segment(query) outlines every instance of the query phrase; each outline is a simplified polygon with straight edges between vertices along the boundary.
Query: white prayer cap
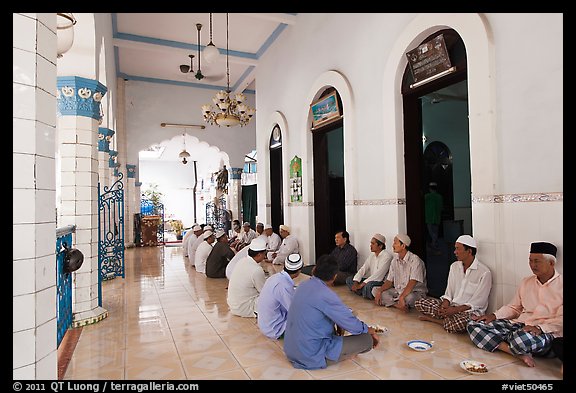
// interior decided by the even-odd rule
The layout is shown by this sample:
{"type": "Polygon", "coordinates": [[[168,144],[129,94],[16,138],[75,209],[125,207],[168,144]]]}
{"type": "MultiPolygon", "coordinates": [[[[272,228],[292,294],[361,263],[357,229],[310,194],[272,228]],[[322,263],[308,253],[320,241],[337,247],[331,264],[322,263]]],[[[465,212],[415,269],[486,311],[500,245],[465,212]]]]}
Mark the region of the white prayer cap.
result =
{"type": "Polygon", "coordinates": [[[279,228],[281,230],[288,231],[286,232],[290,233],[290,227],[286,225],[280,225],[279,228]]]}
{"type": "Polygon", "coordinates": [[[255,225],[258,226],[262,226],[263,228],[264,224],[260,222],[259,222],[255,225]]]}
{"type": "Polygon", "coordinates": [[[209,230],[203,233],[203,239],[205,240],[209,237],[213,235],[213,232],[209,230]]]}
{"type": "Polygon", "coordinates": [[[294,271],[301,269],[303,265],[303,262],[301,257],[299,254],[295,253],[296,254],[291,254],[287,257],[286,257],[284,265],[287,270],[294,271]]]}
{"type": "Polygon", "coordinates": [[[267,229],[273,229],[272,226],[273,225],[267,224],[264,226],[265,231],[267,229]]]}
{"type": "Polygon", "coordinates": [[[207,230],[213,230],[213,227],[209,225],[206,225],[204,228],[205,232],[207,230]]]}
{"type": "Polygon", "coordinates": [[[410,237],[408,235],[401,233],[400,233],[396,235],[396,239],[397,238],[404,244],[408,247],[410,245],[411,241],[410,237]]]}
{"type": "Polygon", "coordinates": [[[218,239],[226,234],[223,230],[217,230],[215,234],[216,239],[218,239]]]}
{"type": "Polygon", "coordinates": [[[469,235],[460,235],[456,241],[458,243],[462,243],[460,244],[466,245],[470,247],[477,248],[477,244],[474,238],[469,235]]]}
{"type": "Polygon", "coordinates": [[[266,249],[266,242],[262,239],[258,238],[253,240],[252,240],[249,246],[249,249],[253,251],[265,251],[266,249]]]}
{"type": "Polygon", "coordinates": [[[247,226],[250,227],[250,223],[249,222],[245,222],[244,221],[243,226],[247,226]]]}
{"type": "Polygon", "coordinates": [[[193,230],[194,232],[199,231],[203,230],[202,229],[202,227],[198,225],[195,225],[193,228],[193,230]]]}
{"type": "Polygon", "coordinates": [[[384,244],[386,243],[386,237],[379,233],[377,233],[373,235],[373,238],[379,241],[384,244]]]}

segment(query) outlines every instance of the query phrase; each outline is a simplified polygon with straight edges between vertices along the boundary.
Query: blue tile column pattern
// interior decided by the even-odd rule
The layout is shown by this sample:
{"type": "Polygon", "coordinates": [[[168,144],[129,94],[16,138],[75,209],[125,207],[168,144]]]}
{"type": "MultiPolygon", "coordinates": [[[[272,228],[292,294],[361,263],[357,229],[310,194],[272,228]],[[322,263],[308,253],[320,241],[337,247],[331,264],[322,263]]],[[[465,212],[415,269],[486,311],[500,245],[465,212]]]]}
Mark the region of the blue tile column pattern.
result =
{"type": "Polygon", "coordinates": [[[118,153],[116,150],[109,150],[109,156],[110,154],[109,163],[109,168],[116,168],[117,165],[116,160],[118,153]]]}
{"type": "Polygon", "coordinates": [[[231,169],[229,173],[230,173],[230,178],[236,180],[240,180],[243,172],[243,168],[229,168],[231,169]]]}
{"type": "Polygon", "coordinates": [[[126,164],[127,172],[127,177],[130,178],[135,178],[136,172],[136,165],[130,164],[126,164]]]}
{"type": "Polygon", "coordinates": [[[98,81],[77,76],[62,76],[57,78],[57,116],[80,116],[89,117],[99,121],[102,121],[101,106],[101,100],[107,91],[106,87],[98,81]]]}
{"type": "Polygon", "coordinates": [[[111,139],[115,132],[109,128],[99,127],[98,136],[98,151],[103,152],[109,152],[109,144],[111,139]]]}

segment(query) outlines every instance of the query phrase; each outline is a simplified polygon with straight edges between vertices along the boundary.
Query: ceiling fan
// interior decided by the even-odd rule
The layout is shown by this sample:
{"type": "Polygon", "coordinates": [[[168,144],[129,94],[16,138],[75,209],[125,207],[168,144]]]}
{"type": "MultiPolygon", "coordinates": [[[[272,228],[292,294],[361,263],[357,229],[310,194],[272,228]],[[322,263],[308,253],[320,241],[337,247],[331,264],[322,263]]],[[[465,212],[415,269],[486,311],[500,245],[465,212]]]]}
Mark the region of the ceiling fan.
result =
{"type": "Polygon", "coordinates": [[[189,55],[190,59],[190,65],[184,64],[179,65],[180,72],[184,74],[190,74],[186,76],[190,79],[193,77],[199,80],[204,80],[209,82],[213,82],[218,81],[224,78],[225,74],[224,72],[217,74],[207,75],[203,74],[201,69],[200,42],[200,32],[203,24],[198,23],[196,24],[198,35],[197,47],[198,49],[198,70],[194,73],[193,64],[193,60],[195,55],[191,54],[189,55]]]}

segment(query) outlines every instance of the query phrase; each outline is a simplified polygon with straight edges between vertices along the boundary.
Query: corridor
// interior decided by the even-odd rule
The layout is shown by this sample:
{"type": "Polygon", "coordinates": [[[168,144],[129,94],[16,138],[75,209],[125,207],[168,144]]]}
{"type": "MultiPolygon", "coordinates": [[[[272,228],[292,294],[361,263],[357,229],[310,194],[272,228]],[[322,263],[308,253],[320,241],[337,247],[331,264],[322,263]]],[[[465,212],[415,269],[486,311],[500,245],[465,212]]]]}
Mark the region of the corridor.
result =
{"type": "MultiPolygon", "coordinates": [[[[336,291],[365,323],[385,325],[390,331],[387,336],[381,336],[380,344],[376,349],[325,369],[307,371],[293,368],[283,353],[282,342],[268,339],[260,333],[254,319],[241,318],[231,315],[226,304],[227,279],[211,279],[187,266],[180,247],[147,247],[126,249],[126,277],[103,282],[103,307],[108,310],[109,316],[101,322],[84,327],[63,379],[122,380],[278,379],[343,379],[364,380],[391,379],[410,380],[473,379],[528,380],[561,380],[559,359],[536,359],[536,368],[529,368],[509,355],[500,352],[488,353],[473,346],[467,335],[455,335],[445,332],[440,325],[419,321],[416,310],[406,314],[394,309],[385,309],[353,294],[345,287],[335,287],[336,291]],[[479,376],[469,374],[458,366],[464,358],[486,362],[489,372],[479,376]],[[432,350],[425,352],[415,352],[407,346],[406,341],[420,339],[433,342],[432,350]]],[[[262,266],[271,273],[281,268],[267,263],[262,266]]],[[[300,275],[295,283],[308,279],[307,275],[300,275]]]]}

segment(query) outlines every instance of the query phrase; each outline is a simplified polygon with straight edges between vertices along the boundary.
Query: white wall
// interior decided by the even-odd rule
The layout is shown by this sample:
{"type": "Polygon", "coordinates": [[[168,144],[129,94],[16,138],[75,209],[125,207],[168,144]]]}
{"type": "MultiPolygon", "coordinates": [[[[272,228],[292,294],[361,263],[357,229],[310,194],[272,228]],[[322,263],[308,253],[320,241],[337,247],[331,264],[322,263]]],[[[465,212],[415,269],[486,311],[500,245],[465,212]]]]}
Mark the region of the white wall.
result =
{"type": "MultiPolygon", "coordinates": [[[[367,242],[372,233],[381,231],[388,239],[388,247],[395,233],[405,231],[405,205],[396,201],[404,199],[403,125],[399,79],[406,63],[404,53],[416,46],[428,35],[443,28],[452,27],[461,34],[467,47],[471,145],[471,169],[473,201],[473,231],[480,243],[479,258],[491,266],[495,277],[495,287],[490,306],[500,305],[511,297],[511,291],[529,271],[526,261],[530,242],[545,239],[559,246],[558,270],[562,271],[563,130],[562,117],[563,43],[561,14],[376,14],[298,14],[296,25],[288,27],[261,59],[257,70],[258,90],[256,106],[260,120],[257,125],[259,168],[267,168],[267,148],[275,113],[280,113],[287,125],[283,128],[284,190],[288,188],[288,162],[295,154],[303,158],[304,204],[285,207],[284,216],[300,240],[303,254],[309,259],[314,257],[313,191],[311,141],[308,116],[310,97],[317,93],[317,82],[331,70],[339,72],[342,86],[349,85],[348,106],[344,105],[345,165],[348,171],[346,178],[346,204],[348,229],[359,252],[359,261],[363,262],[368,254],[367,242]],[[539,194],[554,193],[550,201],[543,201],[539,194]],[[518,199],[511,195],[522,194],[518,199]],[[505,197],[495,201],[503,193],[505,197]]],[[[259,206],[270,204],[267,173],[263,170],[259,175],[259,206]]]]}
{"type": "MultiPolygon", "coordinates": [[[[244,155],[255,148],[255,120],[245,127],[222,128],[206,124],[202,118],[201,105],[211,102],[216,90],[195,88],[137,81],[126,81],[126,124],[129,142],[128,149],[128,162],[138,162],[138,151],[145,149],[151,145],[183,134],[183,129],[175,128],[160,128],[160,123],[165,122],[170,123],[206,125],[206,129],[186,129],[188,133],[228,154],[231,167],[244,167],[244,155]]],[[[254,95],[246,93],[248,105],[254,106],[254,95]]]]}

